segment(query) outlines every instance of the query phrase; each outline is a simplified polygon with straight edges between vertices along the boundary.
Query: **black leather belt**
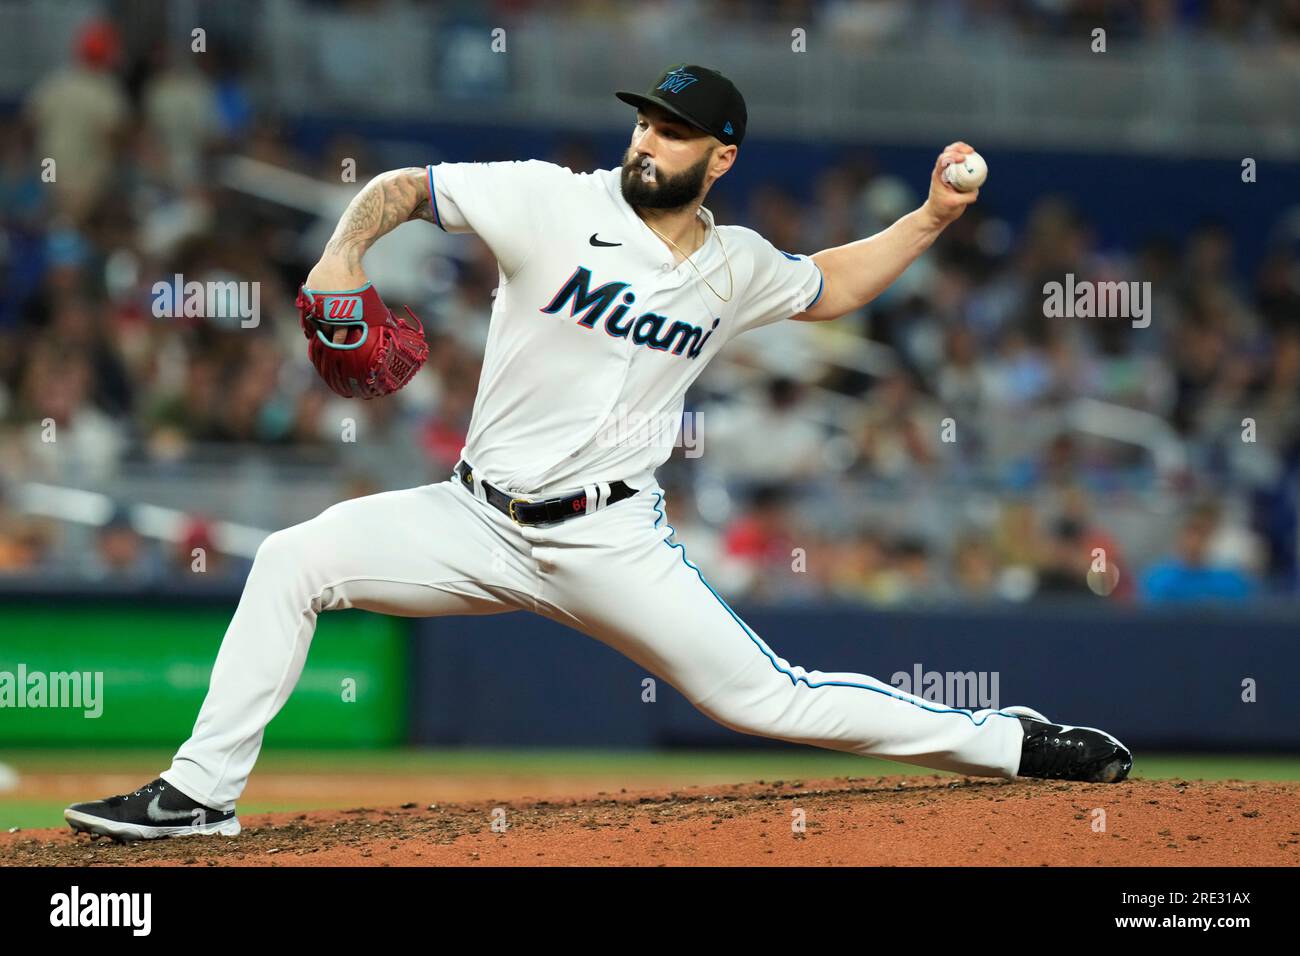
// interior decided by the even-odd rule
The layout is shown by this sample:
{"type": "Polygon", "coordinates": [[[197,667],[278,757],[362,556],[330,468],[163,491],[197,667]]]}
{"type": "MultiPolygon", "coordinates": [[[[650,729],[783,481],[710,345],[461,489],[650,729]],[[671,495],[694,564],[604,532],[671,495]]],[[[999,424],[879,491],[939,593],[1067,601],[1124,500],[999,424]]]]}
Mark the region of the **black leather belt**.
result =
{"type": "MultiPolygon", "coordinates": [[[[562,522],[588,513],[588,495],[586,491],[580,491],[567,495],[535,501],[511,495],[483,479],[480,483],[487,501],[517,524],[531,526],[562,522]]],[[[635,495],[639,492],[622,481],[608,483],[609,493],[598,503],[598,507],[604,507],[635,495]]],[[[474,483],[471,466],[462,459],[456,464],[454,472],[456,477],[470,492],[474,494],[474,483]]]]}

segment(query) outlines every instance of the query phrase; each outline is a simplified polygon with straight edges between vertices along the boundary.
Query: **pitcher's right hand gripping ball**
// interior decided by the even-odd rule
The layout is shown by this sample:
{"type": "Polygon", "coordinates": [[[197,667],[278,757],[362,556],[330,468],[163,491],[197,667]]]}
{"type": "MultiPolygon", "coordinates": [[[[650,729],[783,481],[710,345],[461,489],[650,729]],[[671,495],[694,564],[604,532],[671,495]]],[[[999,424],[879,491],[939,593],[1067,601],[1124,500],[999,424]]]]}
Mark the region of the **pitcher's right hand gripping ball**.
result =
{"type": "Polygon", "coordinates": [[[368,283],[359,290],[344,292],[313,291],[302,286],[296,301],[304,333],[309,341],[308,356],[320,375],[333,391],[346,398],[372,399],[397,391],[413,378],[428,358],[428,348],[421,323],[407,306],[408,321],[395,315],[384,303],[372,284],[368,283]]]}

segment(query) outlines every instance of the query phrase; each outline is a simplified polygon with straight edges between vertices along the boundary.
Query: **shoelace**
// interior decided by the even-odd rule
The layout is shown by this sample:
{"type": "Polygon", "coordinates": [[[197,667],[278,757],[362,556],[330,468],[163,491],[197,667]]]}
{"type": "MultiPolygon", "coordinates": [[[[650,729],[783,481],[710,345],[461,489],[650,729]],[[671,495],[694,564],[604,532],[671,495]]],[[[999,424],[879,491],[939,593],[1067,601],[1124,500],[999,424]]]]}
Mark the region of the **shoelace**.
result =
{"type": "Polygon", "coordinates": [[[1050,773],[1056,773],[1066,768],[1075,769],[1080,768],[1084,747],[1083,741],[1078,741],[1078,745],[1065,738],[1043,734],[1036,743],[1035,754],[1041,758],[1040,770],[1050,773]]]}

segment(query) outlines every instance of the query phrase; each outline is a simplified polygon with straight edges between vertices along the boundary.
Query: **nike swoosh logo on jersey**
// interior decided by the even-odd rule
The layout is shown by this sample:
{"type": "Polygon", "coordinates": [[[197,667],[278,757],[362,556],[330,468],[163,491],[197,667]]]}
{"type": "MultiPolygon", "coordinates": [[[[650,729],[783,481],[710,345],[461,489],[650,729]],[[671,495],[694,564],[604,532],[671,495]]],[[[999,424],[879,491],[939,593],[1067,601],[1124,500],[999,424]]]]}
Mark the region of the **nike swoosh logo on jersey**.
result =
{"type": "Polygon", "coordinates": [[[616,242],[610,242],[599,240],[597,237],[597,233],[593,233],[590,238],[589,241],[592,246],[601,247],[609,247],[620,246],[623,244],[616,242]]]}
{"type": "Polygon", "coordinates": [[[146,815],[152,821],[160,823],[170,821],[183,820],[190,821],[193,815],[192,811],[173,811],[163,810],[160,806],[161,794],[158,794],[147,806],[146,815]]]}

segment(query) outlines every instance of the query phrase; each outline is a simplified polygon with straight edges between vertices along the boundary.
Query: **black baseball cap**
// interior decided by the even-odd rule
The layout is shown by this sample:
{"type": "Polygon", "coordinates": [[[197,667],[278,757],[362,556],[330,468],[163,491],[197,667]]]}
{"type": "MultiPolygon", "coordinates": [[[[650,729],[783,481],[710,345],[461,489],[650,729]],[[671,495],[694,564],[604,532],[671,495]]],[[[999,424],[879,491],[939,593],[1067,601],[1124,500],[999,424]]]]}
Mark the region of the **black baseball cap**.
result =
{"type": "Polygon", "coordinates": [[[646,94],[618,90],[615,95],[622,101],[639,108],[649,105],[658,106],[687,123],[712,135],[726,145],[739,145],[744,137],[747,120],[747,111],[744,99],[734,84],[719,72],[698,65],[680,64],[667,69],[646,94]]]}

